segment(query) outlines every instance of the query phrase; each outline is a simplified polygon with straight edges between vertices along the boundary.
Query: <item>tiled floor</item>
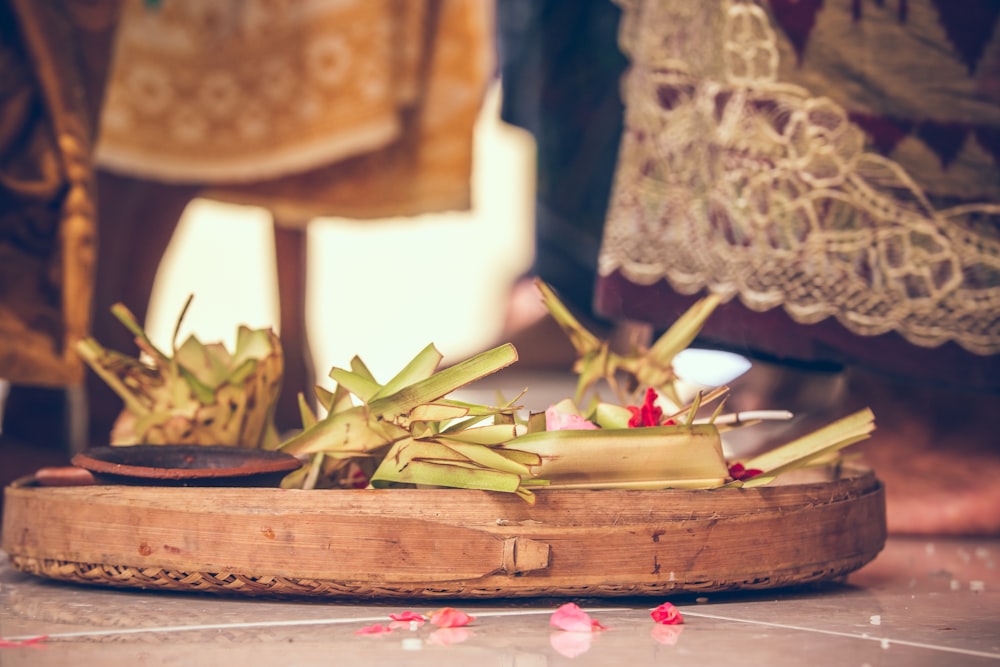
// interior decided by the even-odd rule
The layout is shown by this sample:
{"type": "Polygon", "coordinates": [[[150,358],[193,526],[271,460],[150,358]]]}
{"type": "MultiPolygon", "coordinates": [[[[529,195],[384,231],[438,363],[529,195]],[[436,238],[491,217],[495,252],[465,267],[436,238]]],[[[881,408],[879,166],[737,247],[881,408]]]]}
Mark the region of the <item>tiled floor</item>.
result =
{"type": "Polygon", "coordinates": [[[47,636],[45,640],[30,646],[0,648],[2,667],[86,665],[344,665],[469,665],[519,667],[568,664],[621,665],[671,664],[724,665],[1000,665],[1000,576],[996,570],[1000,541],[891,539],[883,553],[871,564],[842,581],[813,589],[673,598],[687,622],[678,628],[654,625],[648,612],[660,599],[580,599],[575,601],[609,629],[592,636],[567,634],[549,627],[549,616],[564,599],[449,603],[476,616],[475,622],[463,630],[437,631],[427,625],[380,635],[355,635],[358,628],[387,621],[390,612],[411,609],[423,612],[443,605],[440,601],[379,604],[277,601],[91,588],[39,579],[0,565],[0,637],[15,641],[47,636]]]}

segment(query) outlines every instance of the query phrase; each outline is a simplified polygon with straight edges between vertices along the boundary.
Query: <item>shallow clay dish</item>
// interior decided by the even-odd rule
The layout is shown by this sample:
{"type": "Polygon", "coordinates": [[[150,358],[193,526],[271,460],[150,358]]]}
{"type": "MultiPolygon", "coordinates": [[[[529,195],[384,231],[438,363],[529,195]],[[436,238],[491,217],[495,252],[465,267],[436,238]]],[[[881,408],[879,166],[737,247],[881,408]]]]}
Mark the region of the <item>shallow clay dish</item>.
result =
{"type": "Polygon", "coordinates": [[[98,484],[115,484],[173,486],[222,486],[259,487],[278,486],[284,476],[300,467],[302,463],[293,456],[282,452],[223,446],[137,445],[133,446],[101,447],[89,449],[74,456],[71,463],[91,472],[98,484]]]}

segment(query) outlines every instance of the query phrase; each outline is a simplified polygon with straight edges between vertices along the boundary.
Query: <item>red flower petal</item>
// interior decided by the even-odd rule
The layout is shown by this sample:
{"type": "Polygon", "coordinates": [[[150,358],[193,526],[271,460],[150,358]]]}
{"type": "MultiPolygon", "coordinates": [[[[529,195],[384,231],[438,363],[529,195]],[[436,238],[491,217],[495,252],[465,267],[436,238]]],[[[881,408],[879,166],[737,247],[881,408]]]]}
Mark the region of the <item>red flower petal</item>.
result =
{"type": "Polygon", "coordinates": [[[0,638],[0,648],[13,648],[29,646],[33,646],[45,641],[48,637],[47,635],[43,635],[23,640],[8,640],[0,638]]]}
{"type": "Polygon", "coordinates": [[[651,616],[656,623],[664,625],[676,625],[684,623],[683,617],[677,608],[672,604],[667,602],[660,605],[651,611],[651,616]]]}
{"type": "Polygon", "coordinates": [[[635,428],[643,426],[641,410],[639,407],[630,405],[626,407],[630,412],[632,416],[630,418],[627,425],[630,428],[635,428]]]}
{"type": "Polygon", "coordinates": [[[629,428],[642,427],[659,426],[663,417],[662,409],[656,403],[658,396],[656,390],[649,386],[646,392],[642,407],[630,406],[626,406],[632,415],[628,423],[629,428]]]}
{"type": "Polygon", "coordinates": [[[380,624],[373,625],[367,626],[358,629],[353,633],[356,635],[375,635],[388,633],[393,631],[392,627],[380,624]]]}
{"type": "Polygon", "coordinates": [[[659,425],[663,415],[662,410],[655,402],[658,396],[655,390],[650,387],[647,391],[643,407],[643,413],[644,421],[647,426],[655,426],[659,425]]]}
{"type": "Polygon", "coordinates": [[[730,477],[738,481],[745,481],[761,474],[764,471],[757,469],[747,469],[740,463],[735,463],[730,465],[728,470],[730,477]]]}
{"type": "Polygon", "coordinates": [[[350,486],[355,489],[363,489],[367,487],[370,481],[366,473],[358,467],[350,474],[350,486]]]}
{"type": "Polygon", "coordinates": [[[458,610],[450,607],[446,607],[430,613],[429,618],[430,622],[438,627],[447,628],[461,627],[467,625],[476,618],[458,610]]]}
{"type": "Polygon", "coordinates": [[[550,625],[569,632],[592,632],[608,629],[598,621],[593,619],[577,605],[571,602],[562,605],[553,614],[550,620],[550,625]]]}

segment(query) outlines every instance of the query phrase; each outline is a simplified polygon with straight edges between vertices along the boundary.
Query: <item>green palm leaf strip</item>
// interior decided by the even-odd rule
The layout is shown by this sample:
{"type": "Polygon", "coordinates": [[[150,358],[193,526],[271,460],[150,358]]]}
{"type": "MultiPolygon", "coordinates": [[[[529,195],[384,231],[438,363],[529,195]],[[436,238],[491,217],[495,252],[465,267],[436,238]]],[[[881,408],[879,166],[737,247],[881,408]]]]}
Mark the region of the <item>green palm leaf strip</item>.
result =
{"type": "Polygon", "coordinates": [[[795,440],[748,460],[744,465],[748,469],[762,470],[761,474],[742,482],[733,482],[747,488],[765,485],[783,473],[817,464],[825,463],[830,456],[849,446],[868,438],[875,428],[874,415],[870,408],[865,408],[795,440]]]}

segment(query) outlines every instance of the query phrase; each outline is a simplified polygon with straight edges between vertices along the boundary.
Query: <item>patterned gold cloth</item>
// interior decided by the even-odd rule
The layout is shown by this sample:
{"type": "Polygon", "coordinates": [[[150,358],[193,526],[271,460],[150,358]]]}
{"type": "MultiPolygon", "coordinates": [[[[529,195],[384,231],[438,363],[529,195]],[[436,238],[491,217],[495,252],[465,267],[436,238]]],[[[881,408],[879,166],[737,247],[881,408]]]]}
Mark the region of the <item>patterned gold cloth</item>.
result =
{"type": "MultiPolygon", "coordinates": [[[[781,307],[800,325],[834,318],[850,332],[868,337],[894,331],[912,343],[927,347],[952,342],[979,355],[1000,353],[1000,42],[994,36],[1000,14],[997,2],[750,0],[700,1],[618,0],[625,12],[619,38],[633,65],[624,82],[626,124],[599,265],[602,281],[614,275],[639,288],[667,283],[677,292],[689,295],[705,288],[736,298],[753,312],[781,307]]],[[[656,311],[648,302],[627,313],[639,319],[656,311]]],[[[630,297],[619,295],[621,302],[604,301],[605,312],[624,307],[630,297]]]]}
{"type": "Polygon", "coordinates": [[[490,4],[477,0],[165,0],[154,5],[140,0],[126,1],[103,116],[97,158],[102,168],[158,181],[205,184],[214,198],[269,207],[280,220],[306,220],[313,216],[383,217],[469,207],[473,128],[492,69],[490,4]]]}
{"type": "Polygon", "coordinates": [[[85,369],[73,345],[89,331],[95,253],[96,210],[91,151],[110,45],[118,9],[117,0],[0,0],[0,377],[15,384],[52,386],[80,384],[85,369]]]}

